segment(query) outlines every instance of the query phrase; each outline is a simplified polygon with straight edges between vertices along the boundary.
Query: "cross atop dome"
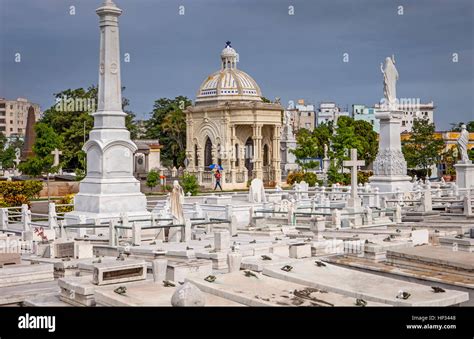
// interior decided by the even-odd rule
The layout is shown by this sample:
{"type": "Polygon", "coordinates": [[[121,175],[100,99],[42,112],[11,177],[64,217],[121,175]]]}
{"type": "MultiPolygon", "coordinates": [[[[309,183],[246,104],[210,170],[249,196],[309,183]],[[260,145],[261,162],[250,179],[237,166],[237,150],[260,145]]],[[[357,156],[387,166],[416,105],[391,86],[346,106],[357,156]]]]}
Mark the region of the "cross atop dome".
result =
{"type": "Polygon", "coordinates": [[[226,41],[226,47],[233,47],[231,45],[231,41],[226,41]]]}

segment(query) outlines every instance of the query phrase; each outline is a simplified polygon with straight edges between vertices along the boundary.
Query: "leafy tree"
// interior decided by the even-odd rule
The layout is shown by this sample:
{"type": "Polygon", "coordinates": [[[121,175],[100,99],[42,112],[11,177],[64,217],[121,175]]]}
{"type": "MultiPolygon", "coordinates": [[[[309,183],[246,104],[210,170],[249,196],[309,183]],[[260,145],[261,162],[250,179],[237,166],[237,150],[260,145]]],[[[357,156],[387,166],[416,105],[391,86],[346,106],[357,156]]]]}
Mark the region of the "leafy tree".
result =
{"type": "Polygon", "coordinates": [[[182,183],[183,191],[186,193],[190,192],[192,196],[198,195],[199,191],[199,186],[197,178],[193,175],[188,173],[185,173],[182,178],[181,183],[182,183]]]}
{"type": "Polygon", "coordinates": [[[434,123],[430,123],[427,118],[414,118],[412,132],[409,139],[403,143],[402,150],[409,168],[417,168],[422,169],[425,176],[430,174],[429,172],[429,168],[437,163],[441,157],[441,153],[444,146],[443,140],[434,137],[435,127],[434,123]]]}
{"type": "Polygon", "coordinates": [[[305,163],[303,159],[308,158],[313,158],[317,157],[318,153],[318,144],[312,133],[308,130],[303,128],[298,131],[296,138],[297,142],[297,146],[294,150],[290,150],[296,157],[296,162],[301,168],[306,169],[314,168],[316,164],[313,164],[313,162],[305,163]]]}
{"type": "MultiPolygon", "coordinates": [[[[96,103],[97,103],[98,90],[96,86],[91,86],[87,88],[68,89],[54,95],[58,103],[54,105],[45,111],[40,121],[52,127],[57,134],[63,138],[62,159],[65,168],[85,170],[85,154],[82,150],[84,142],[88,140],[90,130],[93,128],[93,116],[90,114],[97,109],[96,103]],[[82,100],[96,104],[80,107],[68,104],[68,99],[78,100],[82,100]],[[58,104],[62,101],[63,105],[58,104]]],[[[135,115],[131,112],[127,110],[129,104],[129,100],[123,97],[122,100],[122,110],[127,113],[126,120],[126,127],[130,130],[132,139],[136,134],[137,128],[134,119],[135,115]]],[[[126,89],[123,86],[122,91],[126,89]]]]}
{"type": "Polygon", "coordinates": [[[159,174],[156,170],[152,169],[153,170],[150,170],[147,176],[146,184],[151,190],[158,185],[159,181],[159,174]]]}
{"type": "Polygon", "coordinates": [[[39,176],[44,173],[54,172],[56,170],[53,166],[54,158],[51,152],[56,148],[61,149],[62,143],[62,138],[56,133],[52,127],[40,122],[35,124],[36,139],[33,148],[35,155],[19,165],[20,170],[24,173],[33,176],[39,176]]]}
{"type": "Polygon", "coordinates": [[[468,156],[470,160],[474,160],[474,148],[471,148],[468,152],[468,156]]]}
{"type": "Polygon", "coordinates": [[[16,147],[22,149],[23,145],[23,141],[18,137],[9,143],[5,135],[0,131],[0,160],[2,167],[6,169],[14,167],[15,151],[16,147]]]}
{"type": "Polygon", "coordinates": [[[336,132],[332,136],[332,158],[337,160],[337,166],[341,168],[343,160],[348,159],[348,149],[357,148],[358,158],[363,159],[367,165],[374,161],[378,150],[377,133],[373,131],[372,125],[368,122],[355,120],[349,117],[343,117],[338,118],[336,132]]]}
{"type": "MultiPolygon", "coordinates": [[[[464,123],[462,122],[458,122],[460,123],[451,123],[451,131],[459,132],[461,131],[461,127],[464,123]]],[[[474,132],[474,121],[470,121],[466,123],[466,128],[468,131],[469,132],[474,132]]]]}
{"type": "Polygon", "coordinates": [[[186,119],[184,111],[188,106],[192,104],[188,98],[183,96],[178,96],[173,99],[165,98],[161,98],[155,101],[151,117],[146,123],[146,138],[159,139],[160,143],[165,146],[161,154],[161,159],[164,164],[171,165],[178,167],[183,165],[185,156],[186,138],[186,119]]]}
{"type": "Polygon", "coordinates": [[[314,161],[307,162],[303,162],[303,159],[308,158],[324,158],[324,145],[329,145],[332,132],[332,124],[322,124],[313,130],[313,132],[303,128],[299,130],[296,136],[297,144],[296,150],[290,150],[296,157],[296,162],[300,165],[302,169],[311,169],[317,167],[318,163],[314,161]]]}

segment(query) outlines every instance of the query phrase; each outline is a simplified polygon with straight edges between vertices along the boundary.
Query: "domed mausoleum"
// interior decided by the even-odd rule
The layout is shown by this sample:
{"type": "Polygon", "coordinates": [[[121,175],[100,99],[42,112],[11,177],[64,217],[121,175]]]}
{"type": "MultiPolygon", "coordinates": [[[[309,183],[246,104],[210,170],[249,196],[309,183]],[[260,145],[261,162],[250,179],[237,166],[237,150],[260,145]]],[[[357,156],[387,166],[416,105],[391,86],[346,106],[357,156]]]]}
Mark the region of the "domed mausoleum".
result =
{"type": "Polygon", "coordinates": [[[209,166],[213,164],[219,164],[223,167],[222,176],[222,183],[224,188],[245,188],[249,179],[260,178],[267,184],[274,183],[279,184],[281,180],[280,159],[280,133],[283,108],[280,104],[263,102],[260,88],[254,79],[248,74],[237,68],[238,55],[228,41],[220,56],[221,60],[221,66],[220,70],[208,76],[202,83],[198,91],[195,103],[186,110],[187,130],[187,147],[188,171],[196,175],[201,185],[209,186],[213,185],[213,176],[209,166]]]}

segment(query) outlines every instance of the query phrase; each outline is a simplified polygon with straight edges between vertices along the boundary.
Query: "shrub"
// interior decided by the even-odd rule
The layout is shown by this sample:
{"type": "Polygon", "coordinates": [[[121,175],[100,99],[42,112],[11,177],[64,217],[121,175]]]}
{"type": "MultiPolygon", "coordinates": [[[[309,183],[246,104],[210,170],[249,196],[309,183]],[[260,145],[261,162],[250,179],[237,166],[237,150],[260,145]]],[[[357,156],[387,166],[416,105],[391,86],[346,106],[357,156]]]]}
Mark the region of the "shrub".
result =
{"type": "Polygon", "coordinates": [[[40,181],[29,180],[25,181],[19,181],[15,182],[11,181],[6,181],[0,182],[0,193],[3,197],[3,200],[6,205],[10,207],[19,206],[23,204],[30,204],[31,199],[38,196],[40,192],[43,188],[43,183],[40,181]]]}
{"type": "Polygon", "coordinates": [[[322,183],[321,181],[317,179],[317,177],[316,173],[310,172],[297,171],[295,172],[290,172],[287,178],[287,183],[291,185],[295,184],[293,183],[298,183],[302,181],[305,181],[309,186],[313,187],[317,183],[321,185],[322,183]]]}
{"type": "Polygon", "coordinates": [[[288,175],[287,180],[287,184],[292,185],[295,183],[298,183],[304,180],[304,173],[301,171],[296,171],[294,172],[290,172],[288,175]]]}
{"type": "MultiPolygon", "coordinates": [[[[64,196],[56,203],[59,204],[73,204],[74,200],[74,194],[68,194],[64,196]]],[[[64,213],[73,211],[74,207],[75,206],[61,206],[57,207],[57,212],[59,212],[64,213]]]]}
{"type": "Polygon", "coordinates": [[[186,193],[190,192],[193,197],[199,193],[199,186],[197,178],[193,175],[191,174],[185,173],[181,179],[182,186],[185,193],[186,193]]]}
{"type": "Polygon", "coordinates": [[[146,186],[150,188],[151,190],[158,185],[159,181],[159,175],[157,171],[155,170],[150,170],[147,176],[146,186]]]}
{"type": "Polygon", "coordinates": [[[311,172],[308,172],[304,173],[304,181],[311,187],[315,186],[316,182],[317,183],[319,184],[316,173],[311,172]]]}
{"type": "Polygon", "coordinates": [[[357,174],[358,183],[364,184],[368,182],[370,177],[374,174],[373,173],[372,171],[359,171],[357,174]]]}

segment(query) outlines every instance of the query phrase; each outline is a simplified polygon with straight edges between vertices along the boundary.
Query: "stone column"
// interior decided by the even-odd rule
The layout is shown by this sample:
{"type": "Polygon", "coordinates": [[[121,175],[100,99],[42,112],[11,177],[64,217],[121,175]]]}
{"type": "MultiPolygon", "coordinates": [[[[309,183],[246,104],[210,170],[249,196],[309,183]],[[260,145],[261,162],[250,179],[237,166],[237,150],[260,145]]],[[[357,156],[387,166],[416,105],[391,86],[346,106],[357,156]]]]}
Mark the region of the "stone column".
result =
{"type": "Polygon", "coordinates": [[[228,153],[228,155],[230,158],[230,162],[231,166],[230,170],[231,174],[231,183],[234,184],[236,183],[236,160],[239,155],[236,152],[235,145],[236,141],[235,132],[235,125],[231,125],[231,148],[228,153]]]}
{"type": "Polygon", "coordinates": [[[273,159],[272,157],[273,166],[274,180],[278,186],[281,182],[280,152],[281,132],[281,127],[277,125],[275,125],[273,131],[272,145],[273,151],[273,159]]]}
{"type": "Polygon", "coordinates": [[[262,155],[262,124],[255,124],[254,127],[254,161],[255,159],[254,165],[254,169],[255,177],[258,178],[263,179],[262,160],[263,162],[262,155]]]}

